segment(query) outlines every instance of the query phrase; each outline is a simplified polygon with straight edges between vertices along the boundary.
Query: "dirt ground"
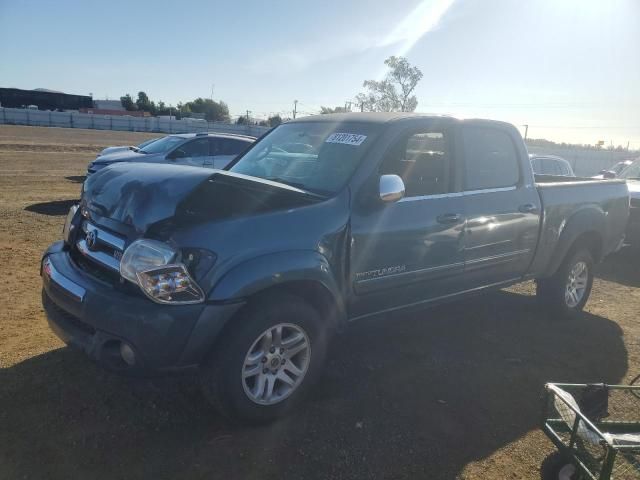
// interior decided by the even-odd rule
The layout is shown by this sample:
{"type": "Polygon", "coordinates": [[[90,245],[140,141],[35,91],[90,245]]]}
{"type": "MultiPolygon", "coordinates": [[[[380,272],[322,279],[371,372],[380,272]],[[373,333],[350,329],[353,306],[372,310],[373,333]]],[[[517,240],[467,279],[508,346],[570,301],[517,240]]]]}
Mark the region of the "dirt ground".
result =
{"type": "Polygon", "coordinates": [[[145,478],[310,478],[539,479],[539,465],[554,448],[539,429],[542,385],[547,381],[626,383],[640,371],[640,260],[636,252],[626,248],[601,265],[591,298],[582,317],[571,321],[549,317],[535,300],[531,283],[433,309],[360,322],[334,341],[325,374],[311,396],[296,412],[274,425],[257,428],[237,427],[211,411],[192,377],[146,380],[129,380],[102,371],[77,352],[69,350],[49,331],[40,302],[41,281],[38,274],[40,255],[49,243],[60,238],[65,213],[78,194],[87,163],[103,146],[139,143],[154,135],[88,130],[0,126],[0,261],[2,275],[0,295],[0,479],[145,478]]]}

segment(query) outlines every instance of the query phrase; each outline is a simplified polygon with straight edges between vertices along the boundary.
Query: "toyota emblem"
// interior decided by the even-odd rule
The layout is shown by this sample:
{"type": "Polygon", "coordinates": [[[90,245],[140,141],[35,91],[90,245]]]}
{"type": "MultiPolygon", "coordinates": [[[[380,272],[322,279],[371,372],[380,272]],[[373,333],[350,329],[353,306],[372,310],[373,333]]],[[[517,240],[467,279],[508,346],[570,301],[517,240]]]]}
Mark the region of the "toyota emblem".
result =
{"type": "Polygon", "coordinates": [[[96,230],[90,230],[86,235],[85,240],[86,244],[89,249],[89,250],[93,250],[96,248],[97,244],[98,237],[97,232],[96,230]]]}

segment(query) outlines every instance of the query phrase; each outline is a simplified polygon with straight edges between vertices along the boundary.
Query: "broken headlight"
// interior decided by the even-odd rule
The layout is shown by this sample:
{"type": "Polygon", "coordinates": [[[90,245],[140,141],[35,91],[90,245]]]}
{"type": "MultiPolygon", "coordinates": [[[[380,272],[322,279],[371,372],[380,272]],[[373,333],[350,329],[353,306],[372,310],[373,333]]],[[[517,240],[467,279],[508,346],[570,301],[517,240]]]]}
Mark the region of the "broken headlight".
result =
{"type": "Polygon", "coordinates": [[[204,299],[204,293],[190,275],[185,265],[180,262],[180,256],[178,252],[165,243],[153,240],[142,239],[134,242],[125,250],[120,265],[120,272],[123,278],[137,284],[150,299],[158,303],[201,303],[204,299]]]}

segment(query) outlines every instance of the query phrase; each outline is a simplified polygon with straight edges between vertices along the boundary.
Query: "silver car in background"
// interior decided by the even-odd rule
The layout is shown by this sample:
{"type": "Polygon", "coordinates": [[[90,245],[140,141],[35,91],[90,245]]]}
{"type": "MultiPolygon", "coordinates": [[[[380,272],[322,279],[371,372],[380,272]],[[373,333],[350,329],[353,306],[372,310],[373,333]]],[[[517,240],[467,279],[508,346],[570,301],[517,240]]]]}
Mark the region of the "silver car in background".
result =
{"type": "Polygon", "coordinates": [[[111,164],[125,162],[168,163],[222,169],[255,142],[255,137],[231,134],[205,133],[183,134],[169,135],[156,140],[139,149],[119,151],[102,155],[89,164],[87,176],[111,164]]]}

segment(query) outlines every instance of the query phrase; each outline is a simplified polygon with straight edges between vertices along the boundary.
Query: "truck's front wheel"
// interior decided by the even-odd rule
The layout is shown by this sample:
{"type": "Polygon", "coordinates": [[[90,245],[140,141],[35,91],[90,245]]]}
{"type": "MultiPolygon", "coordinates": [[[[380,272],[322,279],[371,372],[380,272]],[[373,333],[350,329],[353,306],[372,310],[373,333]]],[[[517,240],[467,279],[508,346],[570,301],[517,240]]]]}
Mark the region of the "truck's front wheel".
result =
{"type": "Polygon", "coordinates": [[[537,295],[545,306],[560,314],[567,315],[573,315],[582,311],[589,297],[593,282],[593,273],[594,263],[590,252],[584,248],[579,248],[569,254],[556,273],[550,278],[537,280],[537,295]]]}
{"type": "Polygon", "coordinates": [[[288,295],[278,295],[267,300],[261,300],[251,305],[237,318],[233,319],[234,323],[221,340],[203,370],[202,380],[205,394],[224,414],[242,420],[252,422],[266,422],[281,416],[297,402],[318,376],[324,359],[327,341],[325,328],[317,311],[302,300],[288,295]]]}

